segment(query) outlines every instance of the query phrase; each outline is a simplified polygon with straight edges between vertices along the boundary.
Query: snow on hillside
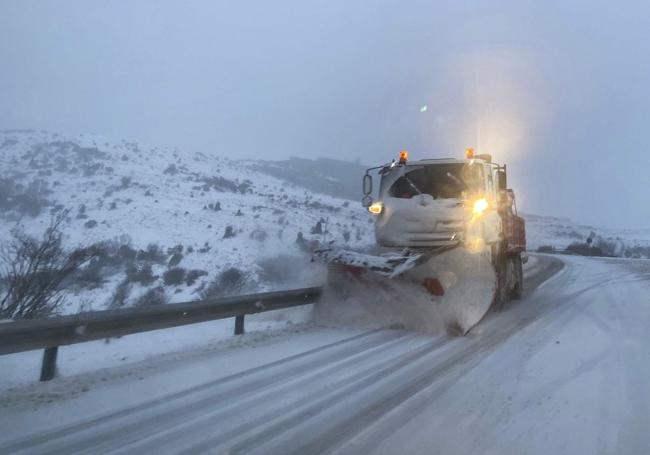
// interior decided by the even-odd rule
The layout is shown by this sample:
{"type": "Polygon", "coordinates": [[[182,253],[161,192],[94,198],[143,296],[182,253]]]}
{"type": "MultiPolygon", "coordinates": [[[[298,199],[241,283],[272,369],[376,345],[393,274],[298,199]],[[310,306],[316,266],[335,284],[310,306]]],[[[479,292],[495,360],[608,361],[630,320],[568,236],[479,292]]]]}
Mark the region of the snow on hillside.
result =
{"type": "MultiPolygon", "coordinates": [[[[165,292],[173,302],[199,298],[195,292],[224,270],[232,266],[249,272],[251,280],[260,281],[258,290],[270,287],[259,276],[258,261],[280,255],[298,257],[301,251],[295,241],[300,231],[307,239],[332,240],[358,247],[372,242],[373,236],[369,217],[356,202],[312,192],[253,169],[251,165],[219,156],[216,150],[188,155],[175,150],[144,146],[134,142],[114,141],[94,135],[83,135],[71,138],[45,132],[23,131],[0,132],[0,178],[3,182],[0,197],[0,239],[7,239],[12,228],[19,225],[31,234],[40,235],[47,226],[53,214],[64,209],[71,211],[64,229],[67,246],[89,245],[99,241],[111,240],[118,245],[130,243],[134,250],[145,250],[150,243],[158,244],[167,261],[173,252],[182,250],[181,267],[209,272],[191,285],[166,286],[165,292]],[[321,219],[324,235],[310,234],[321,219]]],[[[82,303],[84,308],[102,309],[124,273],[115,273],[99,288],[78,290],[66,312],[75,312],[82,303]]],[[[310,277],[305,270],[307,260],[281,265],[290,269],[276,272],[295,276],[296,286],[310,277]]],[[[135,286],[131,300],[146,290],[162,284],[162,275],[169,265],[161,263],[152,267],[157,279],[147,286],[135,286]]]]}
{"type": "Polygon", "coordinates": [[[618,245],[619,249],[632,249],[636,247],[646,248],[650,247],[650,228],[642,229],[614,229],[606,227],[578,224],[567,218],[522,214],[526,221],[527,245],[529,250],[533,251],[542,246],[551,246],[558,249],[562,249],[574,242],[584,242],[593,233],[596,241],[601,240],[618,245]]]}

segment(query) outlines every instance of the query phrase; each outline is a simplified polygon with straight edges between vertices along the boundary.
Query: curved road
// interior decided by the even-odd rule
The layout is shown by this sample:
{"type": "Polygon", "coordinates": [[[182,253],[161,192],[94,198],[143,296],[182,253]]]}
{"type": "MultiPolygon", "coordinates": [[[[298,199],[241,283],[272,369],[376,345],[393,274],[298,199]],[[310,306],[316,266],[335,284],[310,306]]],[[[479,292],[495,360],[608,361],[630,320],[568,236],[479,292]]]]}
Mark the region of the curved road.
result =
{"type": "Polygon", "coordinates": [[[650,453],[650,365],[650,267],[647,261],[604,260],[570,257],[533,256],[526,278],[527,289],[524,299],[497,314],[491,314],[465,338],[453,338],[396,330],[357,331],[277,360],[258,360],[256,365],[239,372],[142,402],[127,396],[135,405],[85,420],[83,407],[79,408],[80,418],[53,429],[37,428],[21,439],[0,443],[0,453],[64,454],[79,453],[202,453],[303,454],[332,453],[499,454],[650,453]]]}

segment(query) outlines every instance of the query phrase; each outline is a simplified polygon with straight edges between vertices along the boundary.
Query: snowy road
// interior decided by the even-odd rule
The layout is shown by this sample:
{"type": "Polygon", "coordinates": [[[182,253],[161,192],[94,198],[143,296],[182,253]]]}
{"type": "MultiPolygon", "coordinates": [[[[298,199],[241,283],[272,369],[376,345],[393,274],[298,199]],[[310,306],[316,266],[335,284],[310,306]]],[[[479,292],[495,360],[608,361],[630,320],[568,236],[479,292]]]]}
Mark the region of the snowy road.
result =
{"type": "Polygon", "coordinates": [[[275,453],[282,454],[341,453],[501,454],[650,453],[650,265],[649,261],[603,260],[572,257],[557,258],[539,257],[528,278],[526,299],[486,319],[464,339],[394,330],[367,331],[316,327],[262,344],[223,351],[134,381],[126,379],[72,398],[30,408],[15,404],[0,409],[0,453],[275,453]]]}

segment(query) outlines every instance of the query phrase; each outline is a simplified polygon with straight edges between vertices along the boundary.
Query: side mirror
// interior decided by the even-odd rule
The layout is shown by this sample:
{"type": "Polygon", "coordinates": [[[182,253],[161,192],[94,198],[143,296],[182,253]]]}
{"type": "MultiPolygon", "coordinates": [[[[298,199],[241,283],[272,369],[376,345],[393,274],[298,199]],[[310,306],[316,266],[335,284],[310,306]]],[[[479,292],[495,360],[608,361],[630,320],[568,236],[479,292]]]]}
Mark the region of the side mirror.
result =
{"type": "Polygon", "coordinates": [[[369,195],[367,195],[362,198],[362,205],[364,208],[368,208],[372,203],[372,197],[369,195]]]}
{"type": "Polygon", "coordinates": [[[498,188],[500,190],[506,190],[507,188],[507,176],[505,171],[499,171],[497,172],[498,188]]]}
{"type": "Polygon", "coordinates": [[[363,177],[362,185],[363,189],[363,192],[364,196],[368,196],[372,193],[373,185],[372,177],[370,174],[366,173],[363,177]]]}

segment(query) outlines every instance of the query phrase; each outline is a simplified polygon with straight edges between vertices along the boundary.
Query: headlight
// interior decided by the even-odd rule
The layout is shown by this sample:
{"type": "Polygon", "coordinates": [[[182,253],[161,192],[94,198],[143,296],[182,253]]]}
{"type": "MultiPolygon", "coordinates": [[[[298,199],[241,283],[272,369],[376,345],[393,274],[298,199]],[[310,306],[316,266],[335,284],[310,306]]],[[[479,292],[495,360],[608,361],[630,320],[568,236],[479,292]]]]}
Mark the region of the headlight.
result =
{"type": "Polygon", "coordinates": [[[379,214],[382,212],[383,208],[383,204],[380,202],[375,202],[368,207],[368,211],[373,214],[379,214]]]}
{"type": "Polygon", "coordinates": [[[477,216],[478,216],[482,215],[485,210],[487,209],[489,205],[487,200],[484,198],[480,198],[475,201],[473,207],[473,214],[477,216]]]}

